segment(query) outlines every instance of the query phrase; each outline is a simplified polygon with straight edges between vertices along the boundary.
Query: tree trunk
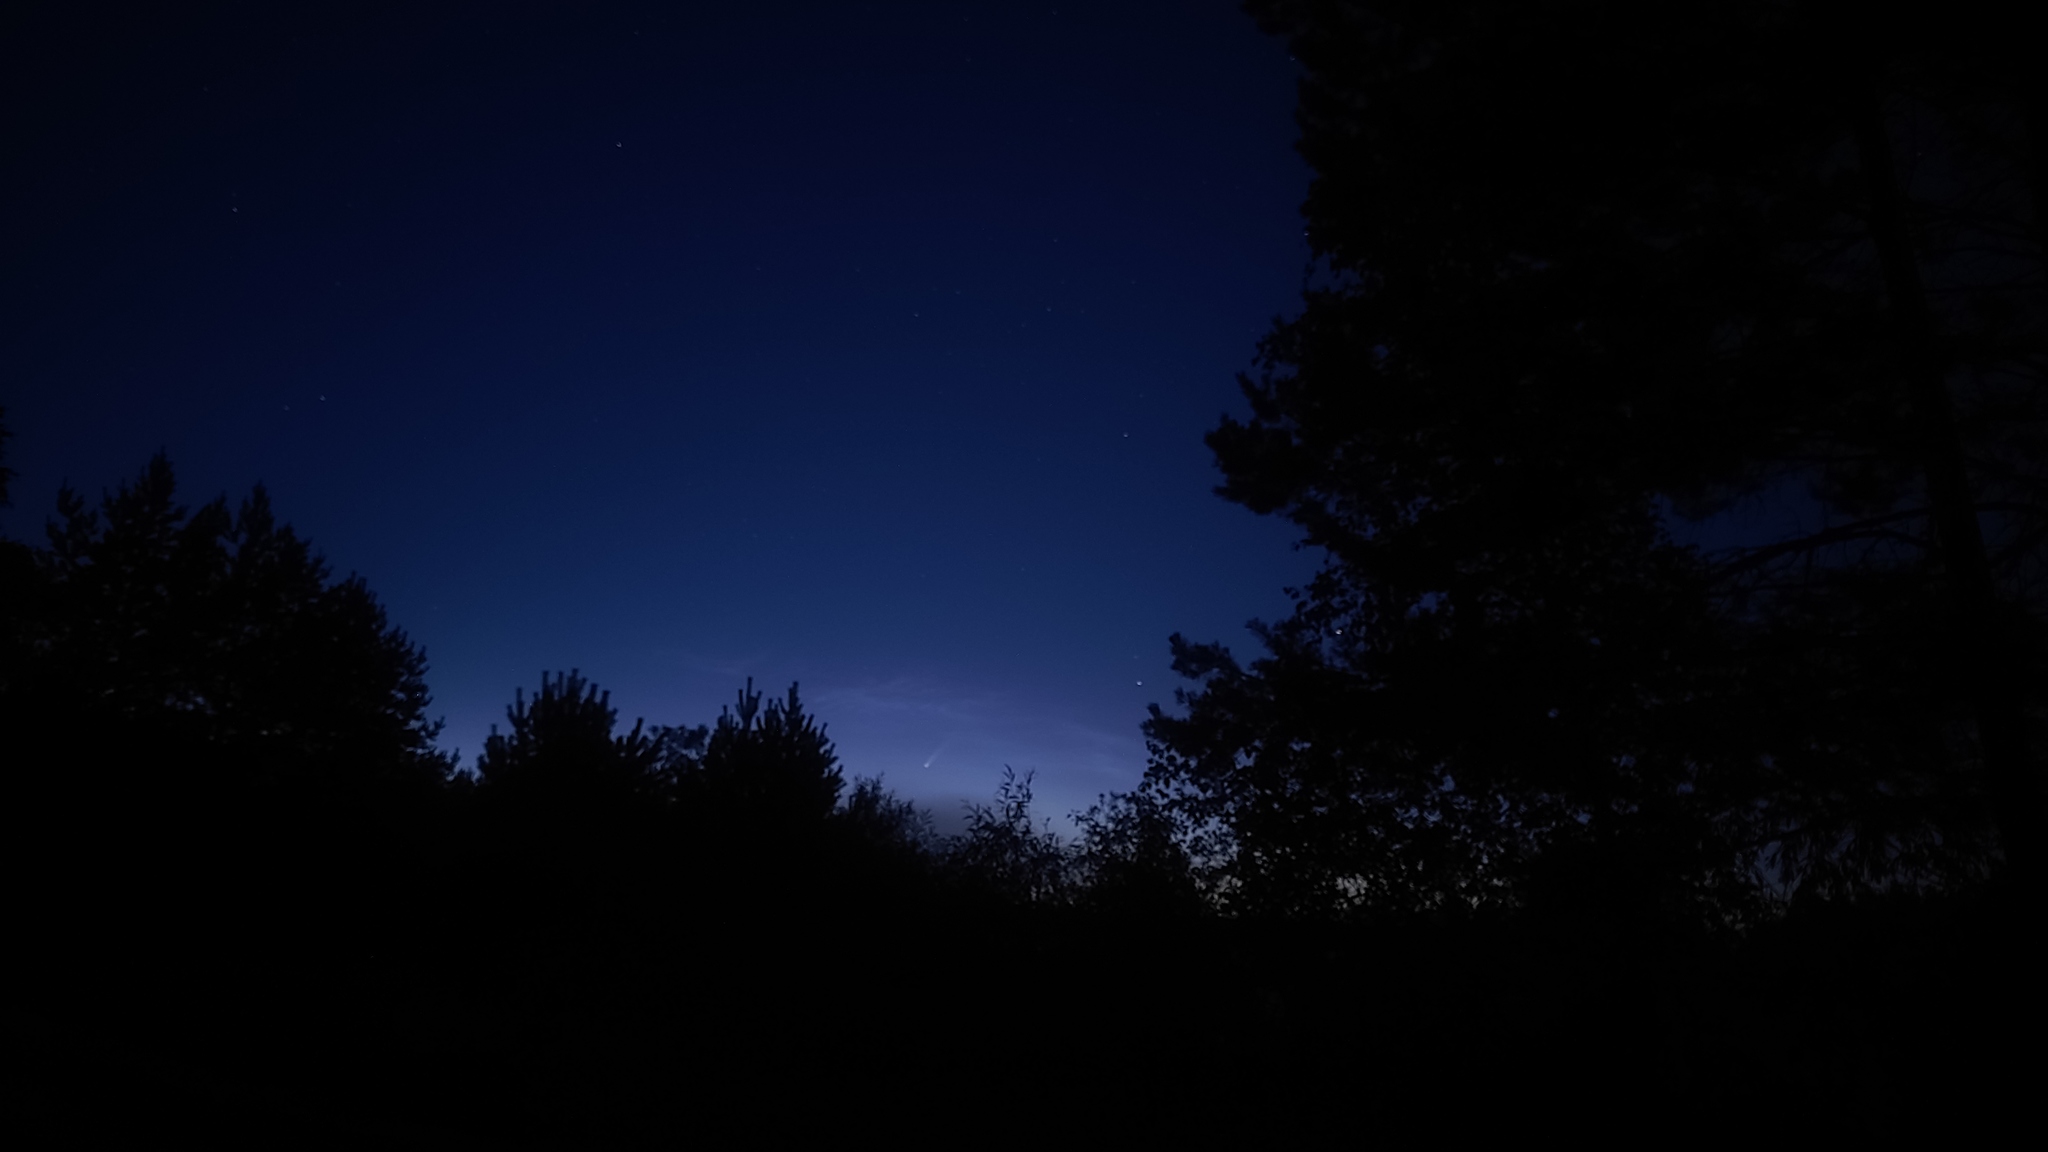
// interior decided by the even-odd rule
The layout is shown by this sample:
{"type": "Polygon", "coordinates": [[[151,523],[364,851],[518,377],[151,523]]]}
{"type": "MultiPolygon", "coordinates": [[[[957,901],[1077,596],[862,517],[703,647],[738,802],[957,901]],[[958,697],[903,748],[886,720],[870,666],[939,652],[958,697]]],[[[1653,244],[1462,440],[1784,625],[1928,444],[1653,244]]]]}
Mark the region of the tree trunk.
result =
{"type": "Polygon", "coordinates": [[[1878,252],[1913,416],[1921,435],[1922,463],[1961,665],[1957,670],[1968,689],[1978,730],[1980,754],[2009,875],[2021,892],[2035,893],[2043,861],[2043,802],[2027,746],[2018,654],[1998,626],[1998,600],[1945,379],[1946,370],[1907,229],[1905,209],[1882,112],[1882,89],[1872,78],[1855,108],[1855,136],[1870,199],[1869,227],[1878,252]]]}

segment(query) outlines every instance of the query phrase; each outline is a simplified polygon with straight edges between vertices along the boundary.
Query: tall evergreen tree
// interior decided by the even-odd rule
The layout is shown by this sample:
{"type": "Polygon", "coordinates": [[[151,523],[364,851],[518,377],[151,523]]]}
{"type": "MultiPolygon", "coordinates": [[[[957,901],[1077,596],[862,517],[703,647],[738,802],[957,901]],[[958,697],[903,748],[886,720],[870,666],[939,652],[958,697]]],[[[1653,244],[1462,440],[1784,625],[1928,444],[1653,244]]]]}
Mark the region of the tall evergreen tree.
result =
{"type": "Polygon", "coordinates": [[[171,465],[159,454],[133,483],[123,483],[93,510],[68,486],[60,492],[46,547],[36,552],[30,607],[18,622],[20,659],[0,686],[0,700],[20,732],[47,731],[59,719],[106,741],[132,740],[180,763],[175,787],[249,789],[314,796],[388,797],[438,789],[451,765],[433,743],[440,726],[427,718],[426,657],[387,617],[360,576],[337,581],[304,540],[276,520],[260,486],[231,514],[224,497],[191,512],[177,502],[171,465]]]}
{"type": "MultiPolygon", "coordinates": [[[[1986,237],[2022,257],[2027,201],[1985,181],[1962,145],[1901,176],[1883,155],[1893,137],[1985,144],[1912,84],[1956,69],[1798,3],[1678,10],[1607,3],[1435,4],[1272,1],[1251,6],[1302,62],[1301,149],[1318,173],[1304,209],[1322,280],[1262,344],[1248,423],[1228,418],[1211,436],[1230,500],[1291,518],[1329,559],[1287,620],[1262,632],[1269,655],[1246,670],[1219,648],[1175,642],[1179,668],[1203,684],[1151,724],[1154,781],[1234,838],[1237,891],[1253,901],[1324,908],[1360,900],[1431,904],[1505,896],[1547,846],[1584,841],[1685,901],[1759,863],[1775,878],[1855,885],[1959,875],[1985,859],[1995,818],[2006,855],[2025,856],[2041,801],[2018,706],[2037,686],[2023,640],[2014,580],[2039,558],[2039,408],[2042,284],[1961,254],[1986,237]],[[1761,493],[1802,510],[1721,549],[1680,544],[1673,513],[1703,521],[1761,493]],[[1948,276],[1939,340],[1901,265],[1948,276]],[[1965,529],[1982,521],[1999,543],[1971,545],[1965,529]],[[1979,218],[1937,228],[1947,207],[1979,218]]],[[[2003,131],[2017,86],[2010,77],[1944,96],[2003,131]]]]}

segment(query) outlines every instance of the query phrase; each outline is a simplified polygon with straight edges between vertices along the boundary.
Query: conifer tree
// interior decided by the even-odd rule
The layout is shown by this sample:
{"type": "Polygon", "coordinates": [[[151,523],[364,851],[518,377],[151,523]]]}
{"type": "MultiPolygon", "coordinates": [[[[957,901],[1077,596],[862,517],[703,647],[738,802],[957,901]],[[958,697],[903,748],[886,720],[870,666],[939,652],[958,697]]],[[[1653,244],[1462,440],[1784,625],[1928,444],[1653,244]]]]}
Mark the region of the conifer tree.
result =
{"type": "MultiPolygon", "coordinates": [[[[166,785],[270,790],[316,796],[416,795],[441,787],[451,766],[433,742],[440,725],[428,719],[425,654],[394,626],[360,576],[337,581],[308,544],[276,519],[260,485],[231,513],[224,496],[192,512],[177,502],[172,466],[159,454],[132,483],[122,483],[93,509],[70,487],[61,489],[46,548],[35,551],[28,608],[17,622],[20,659],[0,686],[0,698],[17,721],[67,722],[114,743],[133,741],[178,760],[180,773],[151,773],[166,785]]],[[[122,771],[143,773],[143,764],[130,762],[122,771]]]]}
{"type": "Polygon", "coordinates": [[[1918,25],[1811,4],[1663,8],[1613,3],[1443,4],[1271,0],[1250,6],[1302,64],[1300,149],[1317,172],[1304,212],[1320,272],[1298,317],[1275,324],[1243,389],[1251,411],[1211,433],[1227,499],[1292,520],[1329,561],[1248,668],[1218,647],[1176,641],[1177,667],[1199,681],[1179,715],[1155,715],[1153,778],[1196,824],[1229,829],[1239,897],[1284,907],[1512,900],[1538,856],[1566,842],[1597,846],[1612,868],[1662,875],[1678,903],[1741,877],[1846,888],[1965,880],[2036,843],[2042,794],[2027,712],[2041,701],[2038,580],[2048,505],[2040,501],[2044,292],[2027,165],[2025,65],[1926,12],[1927,36],[1879,31],[1918,25]],[[1801,511],[1731,526],[1727,513],[1760,496],[1801,511]]]}

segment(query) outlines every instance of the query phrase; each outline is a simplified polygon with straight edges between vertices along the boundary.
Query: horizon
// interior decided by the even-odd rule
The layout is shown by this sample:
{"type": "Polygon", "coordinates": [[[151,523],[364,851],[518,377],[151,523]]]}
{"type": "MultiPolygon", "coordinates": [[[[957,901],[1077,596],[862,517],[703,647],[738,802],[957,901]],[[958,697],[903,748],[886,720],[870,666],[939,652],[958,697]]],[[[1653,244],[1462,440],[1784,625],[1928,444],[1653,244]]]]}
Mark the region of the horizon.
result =
{"type": "Polygon", "coordinates": [[[852,776],[879,776],[951,825],[964,802],[986,801],[1005,765],[1036,773],[1038,802],[1058,820],[1139,779],[1146,705],[1172,705],[1169,634],[1249,646],[1244,622],[1286,613],[1284,590],[1312,572],[1289,527],[1224,503],[1202,434],[1242,402],[1234,384],[1274,315],[1298,308],[1308,167],[1292,152],[1295,65],[1232,4],[1122,3],[1066,13],[1035,5],[931,5],[867,15],[831,5],[708,16],[641,5],[481,17],[442,7],[397,32],[373,16],[228,14],[149,24],[111,42],[85,18],[51,36],[24,88],[22,181],[5,194],[13,233],[4,336],[17,487],[0,532],[35,541],[59,482],[96,496],[166,450],[191,504],[265,483],[279,512],[342,574],[358,572],[426,655],[445,745],[470,763],[518,688],[573,667],[609,691],[625,723],[705,724],[743,682],[803,685],[852,776]]]}

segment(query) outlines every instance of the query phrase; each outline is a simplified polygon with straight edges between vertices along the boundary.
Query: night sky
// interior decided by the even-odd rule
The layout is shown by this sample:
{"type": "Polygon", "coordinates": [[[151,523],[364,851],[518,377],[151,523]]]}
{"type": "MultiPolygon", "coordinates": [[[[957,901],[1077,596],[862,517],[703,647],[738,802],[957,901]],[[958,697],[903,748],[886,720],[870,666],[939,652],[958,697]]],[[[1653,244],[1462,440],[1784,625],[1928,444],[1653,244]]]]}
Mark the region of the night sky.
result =
{"type": "Polygon", "coordinates": [[[1175,631],[1252,650],[1246,620],[1280,615],[1313,564],[1286,526],[1222,501],[1203,433],[1241,404],[1234,383],[1272,319],[1296,306],[1307,256],[1298,211],[1310,174],[1293,150],[1294,64],[1231,3],[975,3],[371,7],[115,8],[65,4],[0,25],[7,148],[0,220],[0,386],[18,479],[0,533],[37,540],[63,480],[95,496],[165,449],[191,505],[259,483],[340,574],[359,572],[427,656],[444,742],[470,762],[518,687],[572,666],[610,690],[625,722],[707,723],[749,675],[771,693],[799,680],[852,775],[876,775],[950,823],[964,798],[987,799],[1005,764],[1037,772],[1040,810],[1055,816],[1138,780],[1146,704],[1172,701],[1166,638],[1175,631]]]}

